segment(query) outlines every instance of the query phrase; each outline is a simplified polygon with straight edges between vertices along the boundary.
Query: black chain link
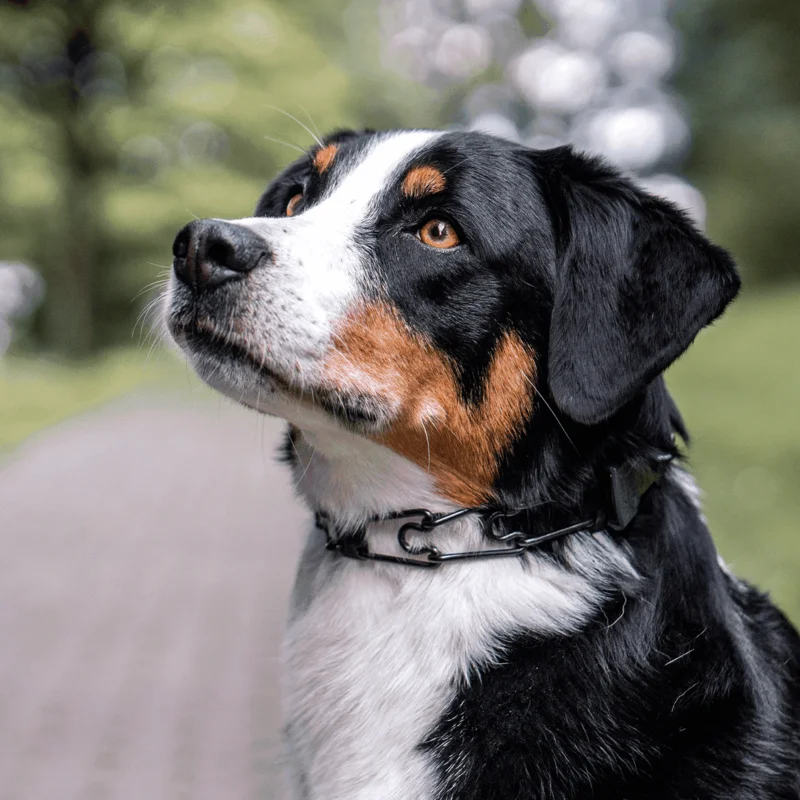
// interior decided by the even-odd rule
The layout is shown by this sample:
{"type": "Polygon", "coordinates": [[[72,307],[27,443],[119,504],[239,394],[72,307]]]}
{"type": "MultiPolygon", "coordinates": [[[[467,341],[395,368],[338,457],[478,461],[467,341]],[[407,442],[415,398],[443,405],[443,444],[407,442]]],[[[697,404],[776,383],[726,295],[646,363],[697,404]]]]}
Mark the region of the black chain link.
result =
{"type": "Polygon", "coordinates": [[[409,509],[372,519],[376,522],[413,517],[417,518],[400,526],[397,536],[399,546],[409,556],[397,556],[371,551],[366,541],[365,528],[334,538],[331,534],[329,517],[320,511],[316,516],[316,526],[326,533],[327,549],[337,552],[346,557],[361,560],[372,560],[430,569],[434,569],[446,563],[457,561],[520,556],[545,543],[576,532],[603,530],[606,516],[602,514],[538,536],[528,536],[521,530],[502,531],[499,522],[520,516],[521,512],[492,511],[478,508],[463,508],[446,514],[437,515],[426,509],[409,509]],[[488,539],[506,545],[502,547],[468,551],[443,553],[436,546],[429,544],[414,544],[407,539],[410,532],[428,533],[441,526],[469,514],[483,515],[483,530],[488,539]]]}

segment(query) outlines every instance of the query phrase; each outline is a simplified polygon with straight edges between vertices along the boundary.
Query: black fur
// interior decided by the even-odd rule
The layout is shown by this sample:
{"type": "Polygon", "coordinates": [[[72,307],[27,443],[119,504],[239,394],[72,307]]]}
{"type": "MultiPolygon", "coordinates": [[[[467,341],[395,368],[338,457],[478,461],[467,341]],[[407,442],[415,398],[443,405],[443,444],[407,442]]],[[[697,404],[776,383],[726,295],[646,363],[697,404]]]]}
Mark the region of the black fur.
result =
{"type": "MultiPolygon", "coordinates": [[[[383,293],[411,326],[427,335],[456,364],[465,400],[478,402],[495,343],[505,330],[514,329],[537,355],[536,408],[507,453],[494,489],[495,502],[510,507],[540,508],[542,529],[587,507],[608,468],[627,459],[649,462],[657,451],[676,452],[673,436],[687,433],[660,374],[735,297],[740,281],[729,254],[708,242],[676,207],[646,194],[601,162],[564,148],[535,152],[479,134],[449,134],[415,159],[438,167],[448,180],[445,192],[413,202],[398,191],[405,169],[384,192],[378,224],[363,232],[362,244],[383,293]],[[462,239],[461,246],[444,252],[423,246],[414,233],[431,216],[451,219],[462,239]]],[[[609,595],[599,614],[577,635],[539,639],[523,635],[507,643],[508,657],[502,666],[478,668],[423,746],[442,775],[441,800],[729,800],[800,799],[800,637],[766,597],[724,573],[701,515],[674,480],[664,480],[646,494],[640,514],[625,534],[634,568],[645,578],[609,595]]],[[[337,134],[340,152],[329,175],[315,176],[309,157],[288,169],[263,196],[256,213],[280,217],[291,194],[302,188],[310,206],[375,134],[337,134]]],[[[549,557],[559,558],[559,545],[552,545],[549,557]]]]}
{"type": "Polygon", "coordinates": [[[633,549],[635,566],[646,579],[608,602],[580,635],[540,640],[522,636],[512,642],[505,665],[477,671],[425,745],[435,758],[445,784],[440,797],[462,800],[506,800],[510,798],[592,798],[596,800],[636,800],[797,798],[800,791],[798,713],[800,706],[800,642],[789,624],[764,596],[720,572],[710,535],[682,491],[667,482],[657,491],[646,494],[644,508],[626,536],[633,549]]]}

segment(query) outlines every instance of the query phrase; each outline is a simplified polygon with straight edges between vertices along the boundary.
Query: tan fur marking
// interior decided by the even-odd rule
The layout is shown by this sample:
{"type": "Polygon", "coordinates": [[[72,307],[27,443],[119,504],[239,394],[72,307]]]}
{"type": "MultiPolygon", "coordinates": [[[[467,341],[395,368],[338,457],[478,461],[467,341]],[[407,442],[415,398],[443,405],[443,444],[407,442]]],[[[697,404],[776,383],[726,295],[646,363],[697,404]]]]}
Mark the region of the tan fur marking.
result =
{"type": "Polygon", "coordinates": [[[320,174],[324,174],[331,166],[338,151],[338,146],[335,144],[330,144],[317,151],[314,157],[314,165],[320,174]]]}
{"type": "Polygon", "coordinates": [[[442,172],[435,167],[426,165],[413,168],[406,175],[402,185],[402,191],[405,196],[411,198],[419,198],[441,192],[446,188],[446,180],[442,172]]]}
{"type": "Polygon", "coordinates": [[[326,378],[334,388],[379,396],[396,413],[390,428],[373,438],[380,443],[409,459],[433,475],[438,489],[453,502],[467,506],[477,505],[489,500],[491,486],[497,474],[499,455],[509,444],[531,410],[533,402],[531,385],[536,374],[533,354],[514,333],[505,333],[498,343],[487,375],[482,401],[476,405],[465,404],[460,396],[452,362],[421,335],[410,330],[391,307],[379,303],[363,307],[349,316],[335,338],[336,348],[326,364],[326,378]]]}

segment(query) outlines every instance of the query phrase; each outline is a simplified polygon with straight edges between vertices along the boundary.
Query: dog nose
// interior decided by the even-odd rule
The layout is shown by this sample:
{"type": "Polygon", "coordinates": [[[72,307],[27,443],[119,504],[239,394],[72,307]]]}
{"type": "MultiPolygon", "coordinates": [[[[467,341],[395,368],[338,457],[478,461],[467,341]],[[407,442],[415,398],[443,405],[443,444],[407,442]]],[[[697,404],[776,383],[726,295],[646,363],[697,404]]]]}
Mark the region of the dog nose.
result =
{"type": "Polygon", "coordinates": [[[202,219],[193,221],[180,230],[173,243],[173,267],[176,277],[185,284],[196,291],[209,289],[228,281],[240,278],[257,267],[270,254],[263,239],[246,227],[221,220],[202,219]]]}

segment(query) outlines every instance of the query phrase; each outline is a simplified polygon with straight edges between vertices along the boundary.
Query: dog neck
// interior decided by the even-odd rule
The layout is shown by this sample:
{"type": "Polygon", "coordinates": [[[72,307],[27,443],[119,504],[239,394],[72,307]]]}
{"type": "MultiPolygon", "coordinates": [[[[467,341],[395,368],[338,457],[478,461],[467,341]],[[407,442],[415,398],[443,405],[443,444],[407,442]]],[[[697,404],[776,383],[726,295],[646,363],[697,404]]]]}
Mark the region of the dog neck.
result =
{"type": "Polygon", "coordinates": [[[426,471],[386,448],[343,430],[310,431],[293,429],[291,443],[295,481],[299,492],[312,509],[325,511],[343,527],[372,527],[370,520],[410,507],[426,508],[435,513],[444,513],[456,510],[458,505],[444,497],[437,489],[433,478],[426,471]]]}
{"type": "Polygon", "coordinates": [[[577,533],[623,531],[636,516],[642,496],[659,478],[674,456],[669,452],[655,452],[655,464],[627,462],[609,470],[592,493],[592,505],[562,510],[550,502],[533,508],[486,505],[475,508],[460,508],[436,492],[431,477],[395,454],[349,434],[316,434],[294,430],[290,438],[298,488],[317,515],[317,526],[326,532],[328,547],[352,558],[399,562],[412,566],[437,566],[444,562],[519,554],[577,533]],[[452,548],[450,552],[440,549],[446,541],[452,548]]]}

